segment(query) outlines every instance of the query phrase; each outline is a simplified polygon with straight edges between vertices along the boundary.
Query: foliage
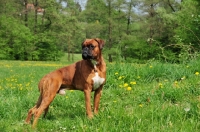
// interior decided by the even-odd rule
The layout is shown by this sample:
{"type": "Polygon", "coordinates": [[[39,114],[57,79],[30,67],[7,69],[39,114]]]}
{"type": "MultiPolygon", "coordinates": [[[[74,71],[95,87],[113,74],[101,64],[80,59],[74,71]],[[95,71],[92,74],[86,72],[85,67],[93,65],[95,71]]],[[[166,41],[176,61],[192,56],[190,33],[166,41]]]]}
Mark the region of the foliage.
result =
{"type": "Polygon", "coordinates": [[[143,0],[87,0],[84,8],[83,1],[65,0],[58,0],[60,1],[51,0],[47,1],[37,0],[32,1],[28,0],[20,0],[22,1],[10,0],[5,1],[0,0],[0,46],[4,48],[0,48],[0,59],[29,60],[59,60],[65,51],[68,53],[68,60],[73,59],[73,54],[82,52],[81,51],[80,45],[85,38],[100,38],[106,40],[105,51],[107,58],[110,61],[145,62],[150,59],[157,59],[162,61],[182,63],[194,58],[198,56],[200,45],[200,11],[199,7],[200,3],[198,0],[186,0],[182,1],[164,0],[153,0],[149,1],[143,0]],[[26,4],[33,4],[34,8],[27,8],[26,4]],[[43,9],[44,12],[37,13],[37,9],[43,9]]]}
{"type": "Polygon", "coordinates": [[[33,42],[33,37],[30,31],[27,27],[23,26],[17,26],[21,23],[20,22],[12,17],[8,17],[4,15],[2,15],[0,21],[0,34],[1,38],[5,38],[0,40],[0,45],[5,48],[1,48],[1,57],[0,59],[12,59],[21,60],[25,60],[30,56],[29,52],[30,53],[33,46],[32,44],[31,46],[31,42],[33,42]]]}

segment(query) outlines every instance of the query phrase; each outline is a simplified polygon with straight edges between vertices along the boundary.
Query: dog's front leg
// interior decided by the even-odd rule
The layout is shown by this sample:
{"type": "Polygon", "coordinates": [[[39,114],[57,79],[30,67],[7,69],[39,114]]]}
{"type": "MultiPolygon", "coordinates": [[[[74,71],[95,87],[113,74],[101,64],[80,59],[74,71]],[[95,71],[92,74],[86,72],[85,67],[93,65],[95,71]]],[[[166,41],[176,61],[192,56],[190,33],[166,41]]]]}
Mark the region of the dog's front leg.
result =
{"type": "Polygon", "coordinates": [[[97,89],[94,94],[94,114],[97,114],[98,112],[99,104],[102,91],[102,86],[99,86],[101,87],[97,89]]]}
{"type": "Polygon", "coordinates": [[[91,101],[90,103],[91,95],[91,90],[89,89],[85,89],[87,90],[84,90],[85,99],[86,111],[88,118],[92,118],[93,116],[91,108],[91,101]]]}

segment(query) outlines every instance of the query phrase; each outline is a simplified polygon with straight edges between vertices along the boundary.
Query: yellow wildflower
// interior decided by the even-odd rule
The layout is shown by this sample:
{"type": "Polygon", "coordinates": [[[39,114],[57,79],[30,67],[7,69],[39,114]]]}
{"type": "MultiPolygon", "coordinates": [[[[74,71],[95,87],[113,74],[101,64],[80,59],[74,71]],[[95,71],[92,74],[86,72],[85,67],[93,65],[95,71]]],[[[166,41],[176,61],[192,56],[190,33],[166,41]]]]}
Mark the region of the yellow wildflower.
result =
{"type": "Polygon", "coordinates": [[[159,87],[162,88],[163,88],[163,84],[161,83],[159,83],[159,87]]]}
{"type": "Polygon", "coordinates": [[[122,77],[121,75],[118,79],[118,80],[122,79],[122,77]]]}
{"type": "Polygon", "coordinates": [[[118,75],[118,72],[116,72],[115,75],[118,75]]]}
{"type": "Polygon", "coordinates": [[[125,82],[124,87],[127,87],[128,85],[128,83],[126,83],[125,82]]]}
{"type": "Polygon", "coordinates": [[[143,104],[141,104],[138,106],[142,108],[143,106],[143,104]]]}
{"type": "Polygon", "coordinates": [[[173,82],[176,84],[178,84],[178,81],[173,82]]]}
{"type": "Polygon", "coordinates": [[[199,75],[199,72],[195,72],[195,75],[199,75]]]}
{"type": "Polygon", "coordinates": [[[136,83],[137,82],[133,81],[129,83],[135,85],[136,83]]]}
{"type": "Polygon", "coordinates": [[[152,66],[152,65],[148,67],[150,68],[154,67],[152,66]]]}
{"type": "Polygon", "coordinates": [[[127,87],[127,90],[130,91],[131,89],[131,87],[127,87]]]}

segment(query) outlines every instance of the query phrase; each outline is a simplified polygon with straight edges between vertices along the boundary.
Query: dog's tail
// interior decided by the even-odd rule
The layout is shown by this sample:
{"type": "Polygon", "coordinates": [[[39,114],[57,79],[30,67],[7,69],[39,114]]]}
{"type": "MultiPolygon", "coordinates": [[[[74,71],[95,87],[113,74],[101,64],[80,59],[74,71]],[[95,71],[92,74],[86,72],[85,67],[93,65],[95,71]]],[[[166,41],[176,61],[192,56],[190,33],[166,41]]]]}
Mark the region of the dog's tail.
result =
{"type": "Polygon", "coordinates": [[[42,95],[44,90],[44,89],[48,88],[49,84],[49,81],[47,80],[43,80],[43,79],[39,82],[38,89],[39,90],[42,95]]]}

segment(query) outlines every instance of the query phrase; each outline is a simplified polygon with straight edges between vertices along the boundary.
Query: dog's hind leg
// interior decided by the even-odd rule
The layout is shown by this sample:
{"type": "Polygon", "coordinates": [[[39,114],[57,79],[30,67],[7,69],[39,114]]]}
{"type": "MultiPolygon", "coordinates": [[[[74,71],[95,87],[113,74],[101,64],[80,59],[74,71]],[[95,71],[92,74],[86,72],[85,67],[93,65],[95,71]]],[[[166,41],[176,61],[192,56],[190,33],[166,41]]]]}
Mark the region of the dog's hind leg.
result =
{"type": "Polygon", "coordinates": [[[39,108],[35,110],[34,115],[34,119],[32,127],[33,127],[34,129],[37,124],[37,122],[39,118],[43,111],[45,112],[45,116],[48,110],[48,108],[51,102],[52,102],[56,95],[56,93],[53,94],[50,92],[48,92],[45,94],[43,94],[42,101],[39,107],[37,107],[39,108]],[[48,94],[50,93],[52,94],[48,94]]]}
{"type": "Polygon", "coordinates": [[[37,108],[36,109],[36,105],[28,111],[28,113],[27,117],[25,121],[26,124],[30,124],[30,121],[34,112],[37,108]]]}
{"type": "Polygon", "coordinates": [[[26,124],[30,124],[30,119],[31,121],[32,116],[40,105],[42,100],[42,96],[40,93],[40,95],[36,104],[36,105],[29,110],[27,117],[25,121],[26,124]]]}

